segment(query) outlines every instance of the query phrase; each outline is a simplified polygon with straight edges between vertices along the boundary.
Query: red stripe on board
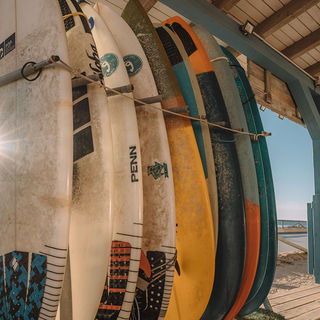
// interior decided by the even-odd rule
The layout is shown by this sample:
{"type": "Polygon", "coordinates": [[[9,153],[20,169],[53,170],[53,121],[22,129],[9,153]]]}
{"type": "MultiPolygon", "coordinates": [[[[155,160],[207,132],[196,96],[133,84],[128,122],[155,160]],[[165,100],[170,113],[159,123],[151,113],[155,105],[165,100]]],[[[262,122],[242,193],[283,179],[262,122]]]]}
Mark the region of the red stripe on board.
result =
{"type": "Polygon", "coordinates": [[[124,270],[128,270],[129,268],[129,266],[110,266],[110,270],[118,270],[119,269],[124,270]]]}
{"type": "Polygon", "coordinates": [[[114,241],[112,243],[112,248],[116,248],[127,247],[131,247],[130,243],[126,242],[114,241]]]}
{"type": "Polygon", "coordinates": [[[111,250],[111,254],[129,254],[131,253],[131,249],[129,248],[112,248],[111,250]]]}
{"type": "Polygon", "coordinates": [[[121,306],[113,305],[101,305],[100,304],[99,309],[108,310],[121,310],[121,306]]]}
{"type": "Polygon", "coordinates": [[[119,257],[115,256],[111,256],[111,262],[118,261],[130,261],[130,256],[119,257]]]}
{"type": "Polygon", "coordinates": [[[112,279],[126,279],[124,280],[128,279],[128,276],[116,275],[110,275],[109,278],[112,279]]]}
{"type": "Polygon", "coordinates": [[[125,293],[126,289],[113,288],[109,288],[109,292],[114,292],[125,293]]]}

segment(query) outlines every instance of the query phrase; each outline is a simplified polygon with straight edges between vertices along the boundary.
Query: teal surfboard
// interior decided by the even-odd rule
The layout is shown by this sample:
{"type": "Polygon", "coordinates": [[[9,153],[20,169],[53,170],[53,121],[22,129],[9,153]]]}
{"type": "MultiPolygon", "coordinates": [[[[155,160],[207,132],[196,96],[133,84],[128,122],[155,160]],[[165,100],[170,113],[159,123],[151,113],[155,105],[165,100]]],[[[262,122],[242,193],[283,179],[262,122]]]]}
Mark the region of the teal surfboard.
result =
{"type": "MultiPolygon", "coordinates": [[[[254,282],[247,300],[248,302],[256,295],[262,284],[265,276],[267,265],[269,249],[269,221],[268,208],[266,184],[260,144],[259,140],[251,140],[252,147],[255,161],[259,192],[261,223],[261,231],[260,246],[259,261],[254,282]]],[[[227,49],[222,47],[223,52],[230,61],[232,65],[236,65],[233,71],[236,83],[242,103],[249,131],[254,134],[258,133],[255,122],[250,103],[250,98],[248,95],[239,73],[240,66],[235,59],[235,58],[227,49]]]]}
{"type": "MultiPolygon", "coordinates": [[[[257,310],[266,298],[272,285],[275,273],[277,256],[277,219],[275,199],[274,188],[270,161],[267,144],[265,137],[259,137],[259,141],[263,163],[264,172],[266,184],[268,207],[269,231],[269,247],[266,270],[261,286],[250,292],[250,294],[245,304],[238,315],[242,316],[247,315],[257,310]]],[[[238,73],[247,95],[247,99],[249,102],[253,118],[254,118],[257,133],[260,133],[264,131],[261,119],[255,98],[250,84],[243,69],[240,65],[236,58],[229,53],[228,56],[232,64],[231,64],[238,73]]]]}

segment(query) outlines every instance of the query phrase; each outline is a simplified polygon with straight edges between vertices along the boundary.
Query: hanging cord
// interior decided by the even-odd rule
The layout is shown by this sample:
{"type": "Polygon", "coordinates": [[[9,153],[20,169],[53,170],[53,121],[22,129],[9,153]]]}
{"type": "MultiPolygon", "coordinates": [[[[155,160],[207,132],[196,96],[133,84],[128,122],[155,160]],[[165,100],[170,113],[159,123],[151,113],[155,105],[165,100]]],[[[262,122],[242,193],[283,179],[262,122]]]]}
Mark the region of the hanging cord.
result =
{"type": "Polygon", "coordinates": [[[86,15],[82,12],[76,12],[69,14],[65,15],[61,18],[63,18],[63,20],[65,20],[71,17],[77,16],[81,16],[85,17],[88,22],[88,19],[86,15]]]}
{"type": "Polygon", "coordinates": [[[210,62],[214,62],[218,61],[223,60],[227,61],[229,64],[229,59],[226,57],[222,57],[224,56],[220,57],[219,57],[211,59],[210,62]]]}
{"type": "Polygon", "coordinates": [[[164,113],[191,120],[198,121],[207,125],[213,127],[239,134],[252,136],[254,140],[258,140],[260,136],[266,137],[271,135],[271,133],[265,132],[258,134],[254,134],[252,133],[226,127],[218,124],[212,123],[206,120],[175,112],[168,109],[160,108],[157,107],[144,102],[143,101],[120,92],[114,89],[109,87],[102,84],[98,81],[93,80],[90,78],[84,75],[79,71],[74,69],[62,60],[60,58],[59,62],[53,61],[57,64],[60,62],[61,65],[75,76],[82,78],[86,80],[91,83],[108,90],[135,102],[137,102],[142,105],[150,107],[158,111],[160,110],[164,113]]]}

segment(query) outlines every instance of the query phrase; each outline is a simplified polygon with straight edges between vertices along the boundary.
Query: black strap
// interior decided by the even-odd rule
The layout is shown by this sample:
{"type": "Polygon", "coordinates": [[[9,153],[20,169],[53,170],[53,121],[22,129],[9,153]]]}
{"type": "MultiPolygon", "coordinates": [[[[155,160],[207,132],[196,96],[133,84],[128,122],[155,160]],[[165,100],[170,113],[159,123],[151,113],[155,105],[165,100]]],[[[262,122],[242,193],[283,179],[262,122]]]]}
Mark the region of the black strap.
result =
{"type": "Polygon", "coordinates": [[[27,78],[27,77],[24,73],[25,69],[28,65],[32,65],[32,66],[36,64],[36,63],[32,61],[28,61],[30,62],[25,63],[21,70],[21,76],[26,80],[31,82],[37,80],[40,75],[42,71],[42,68],[40,68],[37,74],[34,78],[27,78]]]}

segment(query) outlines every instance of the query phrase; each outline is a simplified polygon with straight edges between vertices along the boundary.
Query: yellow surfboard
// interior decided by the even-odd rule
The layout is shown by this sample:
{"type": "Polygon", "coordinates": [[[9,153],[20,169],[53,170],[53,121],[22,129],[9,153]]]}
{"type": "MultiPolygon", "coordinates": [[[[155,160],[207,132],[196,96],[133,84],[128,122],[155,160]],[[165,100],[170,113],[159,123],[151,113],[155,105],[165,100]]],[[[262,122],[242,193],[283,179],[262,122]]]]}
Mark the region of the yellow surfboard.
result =
{"type": "MultiPolygon", "coordinates": [[[[215,265],[215,249],[212,216],[207,186],[196,141],[190,120],[175,116],[166,116],[165,120],[171,156],[175,188],[177,235],[176,241],[177,255],[177,267],[172,278],[173,286],[171,297],[167,302],[169,306],[165,318],[169,320],[191,320],[200,319],[208,303],[212,291],[215,265]]],[[[163,99],[162,106],[167,109],[184,106],[185,104],[171,66],[156,32],[148,17],[138,0],[130,0],[122,13],[123,17],[134,31],[142,45],[150,64],[159,91],[163,99]]],[[[163,313],[159,315],[159,320],[164,317],[163,313]]]]}

